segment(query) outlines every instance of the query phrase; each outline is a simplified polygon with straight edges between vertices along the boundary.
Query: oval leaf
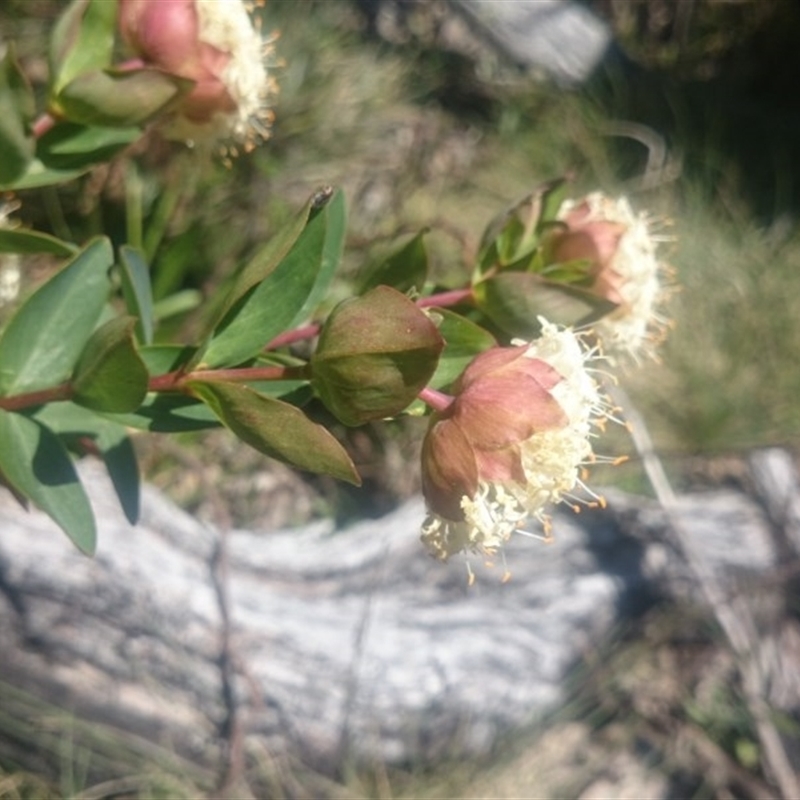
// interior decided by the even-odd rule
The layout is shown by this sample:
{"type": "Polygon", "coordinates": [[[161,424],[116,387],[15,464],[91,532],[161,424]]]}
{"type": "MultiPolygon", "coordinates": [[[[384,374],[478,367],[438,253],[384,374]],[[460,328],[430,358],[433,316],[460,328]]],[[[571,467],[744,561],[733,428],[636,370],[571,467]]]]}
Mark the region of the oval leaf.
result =
{"type": "Polygon", "coordinates": [[[72,380],[73,397],[75,402],[93,410],[122,413],[135,411],[141,404],[147,392],[148,372],[134,345],[132,332],[137,321],[132,317],[121,317],[109,321],[96,330],[87,343],[77,363],[72,380]]]}
{"type": "Polygon", "coordinates": [[[152,69],[142,69],[129,71],[100,70],[81,74],[71,81],[60,91],[56,100],[61,114],[70,121],[84,125],[112,126],[130,126],[141,125],[163,110],[175,99],[189,90],[195,83],[152,69]]]}
{"type": "Polygon", "coordinates": [[[48,131],[37,141],[36,160],[30,166],[26,177],[17,182],[26,181],[28,185],[44,185],[41,175],[42,171],[49,171],[58,176],[61,171],[84,171],[97,162],[109,160],[122,149],[141,136],[141,131],[135,127],[123,127],[107,128],[87,126],[63,121],[48,131]]]}
{"type": "Polygon", "coordinates": [[[54,433],[44,426],[25,416],[0,409],[0,470],[10,485],[20,494],[28,498],[58,524],[80,550],[89,555],[94,554],[96,547],[96,526],[91,506],[71,460],[64,446],[54,433]]]}
{"type": "Polygon", "coordinates": [[[65,267],[40,287],[17,311],[7,325],[0,339],[0,397],[54,386],[67,379],[99,319],[106,301],[110,286],[108,272],[113,260],[110,243],[104,237],[92,241],[65,267]]]}
{"type": "Polygon", "coordinates": [[[351,459],[340,443],[324,427],[309,420],[300,410],[288,404],[261,394],[247,387],[223,381],[194,381],[187,384],[190,391],[208,405],[225,425],[240,439],[266,455],[295,467],[317,473],[326,474],[359,486],[361,481],[351,459]]]}

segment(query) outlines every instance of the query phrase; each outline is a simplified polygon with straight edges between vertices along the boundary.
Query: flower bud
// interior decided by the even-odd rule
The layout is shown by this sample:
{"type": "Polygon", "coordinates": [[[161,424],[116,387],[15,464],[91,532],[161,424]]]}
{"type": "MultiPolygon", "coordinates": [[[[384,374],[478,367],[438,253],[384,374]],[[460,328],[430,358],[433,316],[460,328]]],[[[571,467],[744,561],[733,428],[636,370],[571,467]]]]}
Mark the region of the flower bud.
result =
{"type": "Polygon", "coordinates": [[[123,39],[147,67],[153,67],[194,82],[194,87],[179,102],[165,130],[173,138],[192,140],[231,137],[251,146],[267,135],[271,116],[265,102],[274,89],[263,60],[270,50],[254,27],[241,0],[119,0],[119,27],[123,39]]]}
{"type": "Polygon", "coordinates": [[[514,347],[491,349],[477,356],[455,384],[455,398],[445,410],[434,413],[422,449],[423,490],[429,511],[421,538],[433,555],[443,560],[462,550],[491,554],[532,516],[546,525],[545,505],[557,502],[577,486],[579,466],[591,458],[590,433],[602,410],[602,397],[584,365],[587,356],[575,334],[542,320],[542,337],[530,344],[516,342],[514,347]]]}
{"type": "Polygon", "coordinates": [[[411,404],[434,375],[444,343],[441,334],[428,316],[403,294],[387,286],[378,286],[361,296],[343,301],[332,311],[321,332],[317,349],[311,359],[311,384],[324,404],[339,420],[348,425],[360,425],[370,420],[386,418],[398,414],[411,404]]]}
{"type": "Polygon", "coordinates": [[[633,212],[626,198],[614,200],[596,191],[580,201],[565,201],[556,215],[565,227],[554,234],[548,245],[549,259],[555,263],[582,260],[589,262],[588,275],[593,293],[618,306],[615,310],[594,325],[596,332],[608,349],[626,351],[634,355],[664,331],[667,322],[658,314],[656,306],[665,298],[661,281],[662,268],[657,257],[657,241],[650,231],[646,216],[633,212]]]}

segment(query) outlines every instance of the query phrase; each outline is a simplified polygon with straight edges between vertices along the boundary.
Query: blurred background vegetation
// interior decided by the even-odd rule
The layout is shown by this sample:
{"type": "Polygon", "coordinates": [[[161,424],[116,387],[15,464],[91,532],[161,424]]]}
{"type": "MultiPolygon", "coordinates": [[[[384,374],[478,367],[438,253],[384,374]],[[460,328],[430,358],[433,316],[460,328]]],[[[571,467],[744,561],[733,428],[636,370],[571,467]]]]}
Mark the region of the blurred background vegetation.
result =
{"type": "MultiPolygon", "coordinates": [[[[443,0],[385,2],[378,30],[369,27],[361,6],[344,0],[270,0],[263,12],[266,29],[280,31],[276,121],[271,141],[227,168],[153,151],[138,154],[139,174],[134,178],[113,167],[90,174],[75,187],[21,195],[23,222],[80,240],[98,229],[125,231],[127,191],[136,179],[151,237],[155,288],[163,304],[162,337],[181,338],[237,262],[251,252],[322,183],[344,187],[349,205],[349,237],[340,285],[331,300],[343,297],[360,268],[398,240],[425,227],[436,280],[446,287],[463,276],[486,223],[542,181],[572,175],[575,194],[597,188],[611,194],[625,193],[667,239],[664,249],[678,287],[666,312],[675,324],[657,362],[629,369],[622,382],[652,429],[658,449],[682,489],[737,478],[740,457],[750,448],[774,443],[795,448],[800,432],[800,231],[800,109],[796,89],[800,76],[800,4],[782,0],[586,0],[615,30],[621,48],[584,87],[561,90],[507,62],[462,24],[443,0]],[[165,196],[156,194],[153,173],[168,169],[171,183],[165,196]]],[[[192,512],[226,524],[268,527],[333,512],[344,518],[384,512],[417,489],[415,460],[421,421],[343,431],[367,485],[358,495],[322,479],[301,480],[287,470],[270,466],[218,432],[140,442],[146,474],[192,512]]],[[[673,617],[650,619],[634,645],[616,652],[580,683],[575,718],[598,720],[593,746],[600,746],[613,720],[631,740],[657,724],[633,700],[635,679],[622,681],[633,653],[645,653],[642,682],[652,692],[646,668],[678,654],[678,667],[689,669],[713,637],[703,621],[673,617]]],[[[737,767],[754,769],[751,733],[732,699],[707,692],[704,707],[691,706],[687,687],[667,689],[661,713],[682,715],[737,767]]],[[[17,41],[24,65],[41,88],[46,75],[43,49],[47,30],[64,3],[57,0],[5,0],[0,7],[0,30],[17,41]]],[[[396,775],[390,791],[382,775],[355,787],[363,796],[456,797],[470,779],[461,769],[451,780],[446,771],[407,790],[396,775]]],[[[718,788],[696,763],[683,769],[688,797],[716,797],[718,788]]],[[[40,785],[0,772],[0,797],[41,797],[40,785]]],[[[599,478],[646,492],[635,458],[630,466],[599,478]]],[[[151,796],[183,796],[184,788],[153,788],[151,796]]],[[[78,791],[49,783],[52,796],[78,791]]],[[[622,439],[606,449],[630,450],[622,439]]]]}

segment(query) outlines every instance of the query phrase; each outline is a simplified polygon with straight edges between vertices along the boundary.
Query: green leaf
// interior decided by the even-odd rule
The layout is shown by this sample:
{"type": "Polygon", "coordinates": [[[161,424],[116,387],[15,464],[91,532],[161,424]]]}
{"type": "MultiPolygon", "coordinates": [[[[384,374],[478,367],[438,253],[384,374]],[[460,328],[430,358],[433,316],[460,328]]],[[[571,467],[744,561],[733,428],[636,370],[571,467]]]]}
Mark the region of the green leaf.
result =
{"type": "Polygon", "coordinates": [[[155,319],[159,321],[191,311],[199,307],[203,300],[203,295],[199,290],[193,289],[185,289],[169,295],[155,302],[153,306],[153,315],[155,319]]]}
{"type": "Polygon", "coordinates": [[[194,348],[182,345],[159,344],[140,347],[139,353],[150,375],[157,376],[179,369],[188,363],[194,354],[194,348]]]}
{"type": "Polygon", "coordinates": [[[438,329],[445,342],[445,346],[438,363],[437,369],[429,385],[434,388],[440,389],[448,386],[459,377],[477,354],[497,345],[496,339],[489,332],[467,319],[446,309],[436,309],[430,312],[440,318],[438,329]]]}
{"type": "Polygon", "coordinates": [[[357,291],[360,295],[379,285],[391,286],[401,292],[408,293],[411,289],[421,292],[427,279],[428,269],[428,258],[424,240],[427,229],[412,237],[401,247],[387,258],[371,266],[360,280],[357,291]]]}
{"type": "Polygon", "coordinates": [[[410,405],[434,373],[444,342],[434,323],[409,298],[389,287],[379,286],[362,296],[343,301],[331,314],[321,333],[317,349],[311,359],[312,385],[328,409],[345,425],[358,425],[370,420],[396,415],[410,405]]]}
{"type": "Polygon", "coordinates": [[[545,209],[550,215],[557,213],[552,208],[554,200],[558,197],[558,190],[565,181],[561,178],[540,185],[531,193],[492,220],[483,235],[474,282],[478,281],[496,266],[504,267],[515,263],[532,254],[538,245],[541,223],[548,218],[544,216],[545,209]]]}
{"type": "Polygon", "coordinates": [[[22,254],[45,253],[64,258],[68,258],[76,254],[78,249],[74,244],[60,240],[50,235],[30,230],[0,228],[0,253],[17,253],[22,254]]]}
{"type": "Polygon", "coordinates": [[[122,413],[135,411],[146,397],[148,382],[148,372],[134,345],[133,332],[136,322],[134,317],[119,317],[104,324],[93,333],[76,364],[72,379],[72,389],[75,402],[93,410],[122,413]]]}
{"type": "Polygon", "coordinates": [[[126,427],[157,433],[174,433],[198,431],[219,427],[219,422],[215,414],[201,402],[194,398],[179,394],[165,394],[149,393],[135,413],[121,414],[102,413],[104,417],[126,427]]]}
{"type": "Polygon", "coordinates": [[[0,186],[11,184],[24,173],[35,153],[35,141],[30,131],[30,125],[34,112],[34,101],[32,91],[14,56],[13,48],[9,45],[0,63],[0,186]]]}
{"type": "Polygon", "coordinates": [[[191,89],[195,83],[154,69],[142,69],[129,71],[99,70],[80,74],[61,89],[56,100],[61,115],[72,123],[113,127],[142,125],[163,110],[177,98],[191,89]]]}
{"type": "Polygon", "coordinates": [[[299,322],[308,318],[325,298],[343,253],[347,222],[346,213],[346,205],[343,192],[337,190],[332,197],[317,213],[326,217],[325,232],[325,239],[316,280],[313,288],[302,307],[291,322],[286,327],[291,327],[299,322]]]}
{"type": "Polygon", "coordinates": [[[211,407],[220,419],[238,438],[266,455],[295,467],[317,473],[326,474],[359,486],[361,481],[350,457],[338,441],[322,426],[312,422],[299,410],[293,406],[257,392],[247,387],[224,381],[193,381],[188,384],[191,391],[211,407]]]}
{"type": "Polygon", "coordinates": [[[56,386],[68,378],[103,311],[110,285],[108,274],[113,258],[110,243],[103,237],[90,242],[76,257],[32,294],[9,321],[0,338],[0,397],[56,386]]]}
{"type": "Polygon", "coordinates": [[[138,128],[104,128],[88,127],[64,122],[58,124],[42,136],[36,143],[36,157],[28,163],[24,173],[1,188],[19,190],[59,184],[73,180],[87,171],[95,164],[109,159],[122,149],[142,135],[138,128]]]}
{"type": "Polygon", "coordinates": [[[63,438],[81,440],[90,439],[103,459],[125,516],[132,525],[138,522],[140,507],[140,478],[135,451],[124,426],[99,416],[69,401],[44,405],[33,415],[36,420],[63,438]]]}
{"type": "Polygon", "coordinates": [[[96,163],[107,160],[141,136],[141,131],[135,127],[107,128],[83,125],[71,122],[61,122],[44,134],[37,142],[37,157],[46,168],[60,170],[86,169],[96,163]]]}
{"type": "MultiPolygon", "coordinates": [[[[298,378],[296,379],[248,381],[244,384],[263,394],[278,398],[282,398],[293,405],[298,406],[304,405],[314,396],[307,378],[298,378]]],[[[306,362],[287,354],[270,352],[259,356],[252,365],[257,367],[268,366],[282,366],[301,367],[305,366],[306,362]]]]}
{"type": "Polygon", "coordinates": [[[50,55],[51,93],[57,96],[61,89],[81,74],[102,69],[111,65],[113,55],[117,12],[117,0],[73,0],[56,23],[50,40],[50,55]]]}
{"type": "Polygon", "coordinates": [[[299,214],[266,243],[264,247],[248,262],[236,277],[212,328],[219,328],[233,306],[238,302],[251,290],[273,272],[292,248],[305,229],[312,211],[324,207],[320,204],[331,194],[324,194],[321,199],[318,192],[306,204],[299,214]]]}
{"type": "Polygon", "coordinates": [[[257,355],[270,340],[290,326],[304,307],[314,288],[326,257],[327,217],[323,210],[312,217],[289,251],[277,264],[271,265],[267,274],[232,307],[217,327],[202,359],[202,363],[208,368],[236,365],[257,355]]]}
{"type": "Polygon", "coordinates": [[[474,286],[474,293],[480,309],[497,325],[509,334],[529,339],[540,332],[539,316],[545,317],[548,321],[569,326],[577,326],[589,324],[614,310],[616,305],[585,290],[576,287],[550,282],[535,274],[513,271],[506,271],[474,286]]]}
{"type": "Polygon", "coordinates": [[[94,553],[96,546],[96,528],[93,513],[88,499],[65,447],[54,433],[39,423],[25,416],[0,409],[0,470],[10,485],[21,495],[28,498],[58,524],[80,550],[89,555],[94,553]]]}
{"type": "Polygon", "coordinates": [[[129,313],[137,319],[136,326],[136,334],[141,343],[148,345],[152,343],[154,327],[153,299],[149,268],[141,251],[129,245],[123,245],[120,249],[120,272],[123,296],[129,313]]]}
{"type": "Polygon", "coordinates": [[[32,189],[65,183],[73,180],[89,170],[91,165],[82,168],[68,169],[59,169],[46,167],[43,162],[38,159],[34,159],[28,164],[24,173],[13,181],[0,185],[1,190],[19,190],[32,189]]]}
{"type": "Polygon", "coordinates": [[[557,179],[545,185],[541,195],[541,212],[540,219],[541,223],[549,223],[556,219],[559,210],[563,202],[566,198],[566,192],[569,182],[565,179],[557,179]]]}

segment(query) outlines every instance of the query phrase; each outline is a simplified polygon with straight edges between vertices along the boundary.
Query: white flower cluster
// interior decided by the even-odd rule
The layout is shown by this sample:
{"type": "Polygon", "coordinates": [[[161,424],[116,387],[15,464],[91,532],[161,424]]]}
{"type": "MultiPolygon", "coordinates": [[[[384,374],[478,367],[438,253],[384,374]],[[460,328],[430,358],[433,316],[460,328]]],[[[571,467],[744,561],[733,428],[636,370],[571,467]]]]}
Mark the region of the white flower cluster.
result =
{"type": "Polygon", "coordinates": [[[641,352],[651,352],[653,341],[661,338],[668,321],[658,313],[658,308],[665,298],[665,291],[662,284],[663,270],[656,253],[660,239],[652,233],[646,214],[634,212],[625,196],[615,199],[595,191],[579,201],[568,200],[561,204],[557,217],[563,219],[578,206],[586,203],[589,212],[585,222],[606,222],[622,225],[624,230],[609,268],[619,279],[614,283],[624,301],[614,312],[596,323],[594,327],[607,352],[626,352],[635,357],[641,352]]]}
{"type": "Polygon", "coordinates": [[[241,143],[249,150],[268,135],[273,115],[268,103],[277,89],[265,63],[272,52],[272,43],[264,39],[255,26],[242,0],[195,0],[199,26],[198,39],[231,57],[219,76],[236,108],[231,114],[217,112],[211,123],[199,125],[183,117],[175,119],[170,134],[189,140],[198,139],[221,139],[230,138],[241,143]]]}
{"type": "Polygon", "coordinates": [[[434,556],[443,560],[462,550],[491,555],[499,548],[532,517],[542,523],[547,533],[550,525],[545,508],[569,496],[579,482],[579,468],[593,458],[591,439],[594,427],[608,416],[607,405],[596,383],[587,370],[586,361],[592,358],[592,352],[585,349],[574,332],[540,320],[542,327],[541,337],[527,346],[526,357],[546,362],[561,375],[563,379],[550,391],[567,416],[567,423],[559,429],[538,432],[518,445],[525,478],[524,483],[513,481],[496,482],[480,479],[477,495],[461,499],[464,521],[449,520],[430,513],[422,527],[422,541],[434,556]]]}

